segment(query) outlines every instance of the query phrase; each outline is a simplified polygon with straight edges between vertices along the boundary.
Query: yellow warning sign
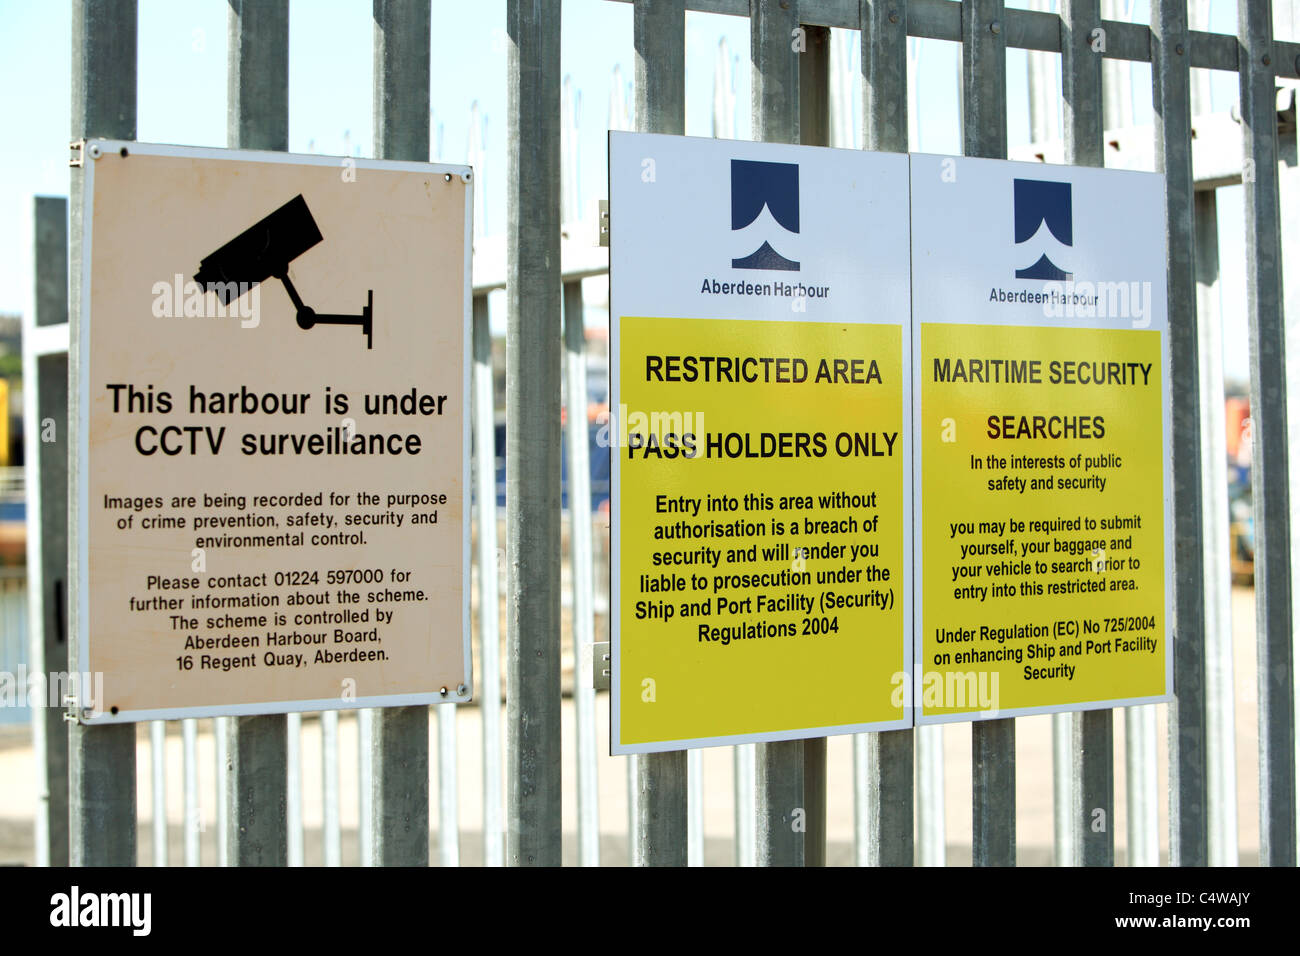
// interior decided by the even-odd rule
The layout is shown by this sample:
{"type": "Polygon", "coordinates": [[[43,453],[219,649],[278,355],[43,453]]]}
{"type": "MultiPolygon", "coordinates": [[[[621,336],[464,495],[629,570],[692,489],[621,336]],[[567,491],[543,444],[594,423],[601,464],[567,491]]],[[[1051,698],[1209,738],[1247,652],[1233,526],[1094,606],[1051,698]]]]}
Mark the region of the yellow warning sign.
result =
{"type": "Polygon", "coordinates": [[[921,326],[919,359],[918,480],[924,517],[917,542],[921,616],[914,689],[919,719],[1002,715],[1165,696],[1168,691],[1166,632],[1166,530],[1164,516],[1163,374],[1160,330],[927,324],[921,326]]]}
{"type": "Polygon", "coordinates": [[[620,323],[618,428],[614,584],[617,637],[615,751],[802,736],[809,732],[902,726],[907,722],[908,477],[905,435],[907,380],[900,326],[819,322],[623,317],[620,323]]]}

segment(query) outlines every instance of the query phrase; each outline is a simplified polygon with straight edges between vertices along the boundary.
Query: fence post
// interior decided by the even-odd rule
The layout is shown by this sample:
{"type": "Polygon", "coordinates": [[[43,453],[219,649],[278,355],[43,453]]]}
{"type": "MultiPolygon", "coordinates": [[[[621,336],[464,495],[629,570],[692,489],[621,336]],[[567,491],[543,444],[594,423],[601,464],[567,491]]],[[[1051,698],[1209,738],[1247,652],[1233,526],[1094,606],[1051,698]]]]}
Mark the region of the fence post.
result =
{"type": "MultiPolygon", "coordinates": [[[[70,862],[73,866],[134,866],[137,862],[136,776],[136,728],[134,724],[89,726],[73,722],[68,725],[70,862]]],[[[71,138],[108,137],[133,140],[136,134],[137,0],[74,0],[72,14],[71,138]]],[[[76,385],[86,362],[79,330],[82,304],[83,180],[79,168],[71,172],[70,321],[68,447],[68,475],[76,475],[79,465],[76,385]]],[[[69,670],[76,670],[81,607],[74,585],[80,569],[79,505],[72,480],[67,486],[69,670]]]]}
{"type": "MultiPolygon", "coordinates": [[[[1071,816],[1075,862],[1085,866],[1114,866],[1114,777],[1113,710],[1099,710],[1071,714],[1070,771],[1073,777],[1071,816]]],[[[1064,109],[1066,161],[1073,165],[1099,167],[1104,165],[1103,136],[1102,55],[1092,50],[1090,34],[1101,22],[1099,0],[1062,0],[1060,9],[1062,62],[1061,68],[1064,109]]]]}
{"type": "Polygon", "coordinates": [[[1197,190],[1194,195],[1195,258],[1201,385],[1203,494],[1207,513],[1205,532],[1207,782],[1209,866],[1238,866],[1235,709],[1231,592],[1231,543],[1227,467],[1223,444],[1226,432],[1218,236],[1217,188],[1197,190]]]}
{"type": "MultiPolygon", "coordinates": [[[[1004,6],[1002,0],[962,0],[962,130],[965,156],[1006,158],[1006,51],[1004,6]]],[[[972,727],[973,811],[973,861],[976,866],[1013,866],[1016,861],[1016,783],[1015,722],[1011,717],[975,722],[972,727]]]]}
{"type": "MultiPolygon", "coordinates": [[[[68,537],[67,519],[68,471],[68,354],[36,354],[29,334],[25,350],[30,360],[24,371],[33,410],[24,425],[28,481],[28,570],[31,672],[43,675],[68,671],[67,603],[68,537]],[[51,440],[47,440],[46,421],[52,424],[51,440]]],[[[68,866],[69,856],[68,833],[68,738],[61,701],[49,700],[32,715],[35,752],[40,774],[40,803],[37,810],[36,859],[39,866],[68,866]]],[[[34,314],[28,329],[68,323],[68,202],[60,197],[36,197],[34,206],[35,266],[34,314]]]]}
{"type": "MultiPolygon", "coordinates": [[[[481,673],[477,690],[482,718],[483,752],[483,818],[484,862],[485,866],[502,866],[505,858],[502,795],[502,757],[500,731],[500,654],[497,504],[493,359],[487,294],[478,294],[473,299],[473,399],[475,474],[478,503],[479,621],[481,673]]],[[[482,175],[482,170],[475,170],[476,179],[482,175]]],[[[475,209],[476,218],[483,211],[475,209]]]]}
{"type": "Polygon", "coordinates": [[[598,866],[600,861],[599,802],[595,701],[592,656],[594,614],[593,525],[591,511],[590,435],[587,415],[588,399],[587,356],[584,326],[582,281],[578,279],[563,284],[564,345],[566,370],[568,508],[570,517],[571,606],[575,732],[574,742],[577,786],[578,850],[580,866],[598,866]]]}
{"type": "MultiPolygon", "coordinates": [[[[830,27],[802,24],[804,47],[798,58],[799,80],[799,142],[805,145],[830,146],[830,27]]],[[[803,740],[803,772],[805,823],[805,866],[826,866],[827,746],[826,737],[814,737],[803,740]]]]}
{"type": "MultiPolygon", "coordinates": [[[[800,131],[799,100],[799,56],[793,43],[800,26],[797,0],[750,0],[752,84],[752,136],[757,142],[798,143],[800,131]]],[[[755,862],[762,866],[804,866],[806,833],[796,826],[806,826],[807,811],[804,787],[804,741],[798,740],[756,744],[755,748],[756,806],[755,862]]]]}
{"type": "MultiPolygon", "coordinates": [[[[685,0],[636,0],[634,13],[635,81],[635,128],[641,132],[683,135],[685,102],[685,0]]],[[[685,750],[633,755],[632,815],[635,825],[632,843],[633,865],[685,866],[687,862],[687,756],[685,750]]]]}
{"type": "Polygon", "coordinates": [[[1296,862],[1296,775],[1290,535],[1290,505],[1285,340],[1279,196],[1278,150],[1271,0],[1240,0],[1238,7],[1240,89],[1246,206],[1247,299],[1251,358],[1252,479],[1256,538],[1255,561],[1257,657],[1259,700],[1260,852],[1263,866],[1294,866],[1296,862]]]}
{"type": "MultiPolygon", "coordinates": [[[[428,707],[421,705],[378,709],[372,716],[369,744],[373,755],[371,838],[375,865],[427,866],[429,861],[429,775],[430,759],[428,707]]],[[[382,159],[428,161],[429,137],[431,9],[429,0],[410,2],[379,0],[374,5],[374,53],[373,108],[375,127],[375,156],[382,159]]],[[[448,835],[439,833],[440,845],[448,835]]]]}
{"type": "MultiPolygon", "coordinates": [[[[862,0],[860,7],[863,131],[863,148],[905,153],[908,149],[907,0],[862,0]]],[[[875,866],[912,866],[914,861],[914,737],[912,729],[859,735],[866,776],[868,819],[865,825],[865,863],[875,866]]]]}
{"type": "MultiPolygon", "coordinates": [[[[237,866],[286,866],[288,861],[287,800],[288,732],[285,714],[230,718],[222,722],[227,735],[226,796],[229,818],[226,839],[229,864],[237,866]]],[[[288,0],[231,0],[228,21],[228,95],[227,140],[230,148],[288,150],[288,0]]]]}
{"type": "Polygon", "coordinates": [[[1193,187],[1191,144],[1189,42],[1186,0],[1151,0],[1151,44],[1156,164],[1166,178],[1166,225],[1172,424],[1174,455],[1174,565],[1175,581],[1174,696],[1169,709],[1169,791],[1170,861],[1172,865],[1203,866],[1208,862],[1208,838],[1204,653],[1205,635],[1203,533],[1198,340],[1194,260],[1193,187]]]}
{"type": "Polygon", "coordinates": [[[507,3],[509,148],[507,183],[507,570],[508,862],[513,865],[559,866],[562,848],[560,636],[560,345],[561,339],[560,210],[560,3],[556,0],[511,0],[507,3]]]}

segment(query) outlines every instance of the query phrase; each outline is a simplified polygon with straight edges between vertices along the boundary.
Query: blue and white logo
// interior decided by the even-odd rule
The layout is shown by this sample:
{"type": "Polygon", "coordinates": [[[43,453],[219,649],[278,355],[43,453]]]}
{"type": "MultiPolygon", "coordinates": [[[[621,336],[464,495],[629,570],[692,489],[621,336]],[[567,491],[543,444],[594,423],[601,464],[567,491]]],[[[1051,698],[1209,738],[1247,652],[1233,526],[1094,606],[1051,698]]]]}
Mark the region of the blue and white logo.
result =
{"type": "Polygon", "coordinates": [[[800,263],[785,257],[774,249],[767,234],[772,222],[789,234],[798,235],[800,227],[799,186],[799,166],[793,164],[732,159],[731,164],[731,227],[733,232],[745,230],[759,222],[764,209],[768,209],[770,222],[765,221],[753,231],[764,236],[761,245],[749,255],[731,260],[735,269],[800,271],[800,263]]]}
{"type": "Polygon", "coordinates": [[[1014,216],[1015,242],[1018,247],[1023,245],[1026,253],[1020,260],[1025,261],[1037,252],[1037,258],[1029,267],[1016,269],[1015,278],[1057,281],[1069,281],[1073,274],[1057,266],[1058,261],[1068,263],[1068,249],[1073,246],[1072,209],[1072,185],[1067,182],[1014,179],[1014,216]]]}

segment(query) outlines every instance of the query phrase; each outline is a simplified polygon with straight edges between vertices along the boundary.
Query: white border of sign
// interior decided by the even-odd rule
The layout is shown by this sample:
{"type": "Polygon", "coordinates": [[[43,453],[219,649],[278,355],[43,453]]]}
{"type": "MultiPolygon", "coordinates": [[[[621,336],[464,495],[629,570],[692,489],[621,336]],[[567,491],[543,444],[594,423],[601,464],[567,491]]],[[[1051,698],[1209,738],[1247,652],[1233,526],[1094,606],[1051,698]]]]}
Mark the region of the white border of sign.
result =
{"type": "MultiPolygon", "coordinates": [[[[865,174],[895,163],[903,165],[903,183],[910,183],[909,154],[662,134],[609,131],[608,136],[608,182],[610,201],[610,341],[609,345],[611,490],[610,621],[611,630],[610,753],[614,755],[679,751],[699,748],[805,739],[912,728],[914,711],[906,693],[913,683],[912,656],[905,649],[914,636],[914,588],[902,584],[904,652],[900,663],[905,701],[898,720],[836,725],[713,737],[684,738],[636,744],[621,744],[620,614],[620,530],[617,513],[621,495],[621,465],[615,419],[621,404],[620,313],[615,272],[620,230],[629,228],[619,224],[615,167],[615,150],[635,150],[637,143],[661,156],[677,149],[716,151],[730,158],[778,162],[801,162],[813,156],[834,157],[861,164],[865,174]]],[[[879,263],[900,255],[894,237],[870,231],[858,235],[859,222],[850,224],[857,241],[847,259],[854,271],[844,272],[845,262],[825,257],[832,265],[811,276],[810,283],[828,279],[847,287],[852,281],[879,280],[876,270],[861,263],[879,263]]],[[[889,293],[902,298],[904,320],[900,322],[903,376],[902,429],[908,443],[914,431],[912,403],[908,401],[914,366],[912,350],[910,199],[904,194],[902,218],[909,230],[900,257],[909,263],[900,271],[898,287],[889,293]]],[[[654,314],[682,318],[788,322],[789,317],[751,306],[751,315],[738,315],[731,303],[703,303],[687,310],[676,305],[671,293],[656,289],[647,311],[632,311],[628,315],[654,314]]],[[[912,576],[915,561],[911,523],[915,514],[913,460],[910,448],[903,463],[903,511],[909,516],[903,542],[903,569],[912,576]]],[[[832,315],[817,314],[810,301],[807,322],[894,325],[843,305],[832,315]]],[[[699,166],[691,164],[692,175],[699,176],[699,166]]],[[[889,300],[886,290],[878,290],[879,297],[889,300]]],[[[732,271],[720,266],[718,275],[732,271]]],[[[673,253],[682,256],[683,244],[673,253]]],[[[684,285],[696,282],[693,275],[684,285]]]]}
{"type": "MultiPolygon", "coordinates": [[[[916,213],[918,165],[952,161],[966,169],[968,164],[1034,178],[1054,175],[1076,184],[1083,179],[1098,178],[1139,180],[1144,178],[1160,184],[1152,190],[1162,205],[1153,230],[1159,233],[1158,256],[1161,264],[1153,281],[1159,280],[1159,322],[1152,320],[1151,327],[1161,331],[1164,552],[1164,618],[1166,694],[1146,697],[1099,700],[1067,704],[925,716],[921,706],[924,671],[922,630],[924,626],[923,533],[922,442],[914,442],[913,548],[912,553],[914,582],[913,713],[917,726],[1110,709],[1168,702],[1173,699],[1174,628],[1173,459],[1171,428],[1172,403],[1169,330],[1167,259],[1163,212],[1164,174],[1124,170],[917,153],[909,154],[911,169],[913,295],[912,299],[913,423],[921,420],[920,356],[922,319],[917,312],[916,282],[917,244],[916,213]]],[[[961,314],[947,319],[945,323],[1013,326],[1031,324],[1007,312],[999,320],[961,314]]],[[[1062,318],[1057,328],[1109,328],[1102,319],[1062,318]]],[[[931,168],[924,172],[927,182],[933,179],[931,168]]],[[[1013,280],[1024,283],[1038,280],[1013,280]]]]}
{"type": "MultiPolygon", "coordinates": [[[[114,140],[88,139],[83,148],[81,296],[76,335],[70,345],[70,374],[76,369],[77,465],[72,479],[78,507],[75,597],[78,607],[78,628],[71,636],[78,673],[89,674],[89,553],[88,542],[89,389],[88,356],[81,352],[89,341],[93,237],[94,162],[89,153],[93,145],[103,152],[119,153],[123,148],[140,155],[337,168],[347,158],[359,169],[462,175],[473,173],[470,166],[381,160],[283,152],[176,146],[114,140]]],[[[472,507],[470,473],[471,403],[473,188],[465,189],[464,295],[462,377],[462,639],[468,686],[463,696],[450,687],[445,696],[437,692],[364,697],[344,701],[340,697],[221,706],[217,705],[110,712],[83,713],[80,708],[74,713],[82,724],[117,724],[143,721],[370,708],[469,702],[474,694],[470,617],[472,563],[470,545],[472,507]]]]}

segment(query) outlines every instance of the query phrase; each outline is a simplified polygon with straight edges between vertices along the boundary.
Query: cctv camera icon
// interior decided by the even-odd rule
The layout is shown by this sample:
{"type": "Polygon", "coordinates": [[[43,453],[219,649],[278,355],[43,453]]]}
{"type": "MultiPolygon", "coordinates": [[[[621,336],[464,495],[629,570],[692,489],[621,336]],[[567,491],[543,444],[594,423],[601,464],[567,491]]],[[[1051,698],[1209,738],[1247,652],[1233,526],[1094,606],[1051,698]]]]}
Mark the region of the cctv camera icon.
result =
{"type": "Polygon", "coordinates": [[[372,349],[373,313],[373,290],[368,291],[367,302],[360,315],[318,313],[303,302],[288,275],[288,264],[324,239],[304,199],[300,194],[203,259],[193,279],[201,288],[212,289],[224,306],[237,295],[239,283],[245,283],[245,288],[273,277],[282,283],[295,307],[297,323],[302,330],[309,330],[318,325],[360,325],[364,333],[368,349],[372,349]]]}

